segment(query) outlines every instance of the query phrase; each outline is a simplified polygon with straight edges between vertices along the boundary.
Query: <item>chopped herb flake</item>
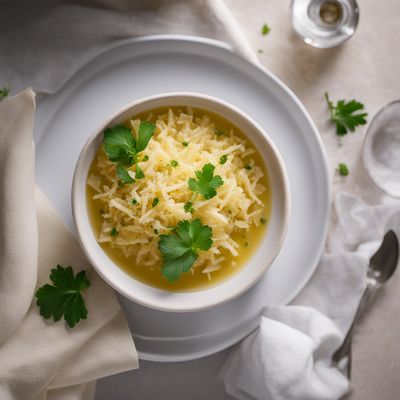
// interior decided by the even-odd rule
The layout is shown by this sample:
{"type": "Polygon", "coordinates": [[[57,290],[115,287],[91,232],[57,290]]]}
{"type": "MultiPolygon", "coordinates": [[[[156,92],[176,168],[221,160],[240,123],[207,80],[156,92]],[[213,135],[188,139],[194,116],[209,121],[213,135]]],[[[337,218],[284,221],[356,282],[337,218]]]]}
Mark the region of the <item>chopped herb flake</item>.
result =
{"type": "Polygon", "coordinates": [[[337,170],[339,174],[339,175],[344,176],[348,176],[349,174],[349,170],[346,164],[342,163],[339,163],[337,170]]]}
{"type": "Polygon", "coordinates": [[[267,220],[265,217],[261,217],[263,218],[260,218],[260,221],[263,225],[264,224],[268,221],[267,220]]]}
{"type": "Polygon", "coordinates": [[[217,137],[219,137],[225,135],[225,132],[221,130],[216,130],[215,133],[217,137]]]}
{"type": "Polygon", "coordinates": [[[8,96],[10,92],[10,89],[6,87],[2,87],[1,89],[0,87],[0,101],[4,98],[8,96]]]}
{"type": "Polygon", "coordinates": [[[195,210],[194,211],[193,204],[193,203],[189,201],[190,202],[185,203],[184,207],[184,211],[187,213],[189,213],[193,214],[195,210]]]}
{"type": "Polygon", "coordinates": [[[145,155],[142,160],[144,162],[149,160],[149,156],[147,155],[145,155]]]}
{"type": "Polygon", "coordinates": [[[186,141],[183,141],[182,144],[185,148],[186,147],[190,144],[186,141]]]}
{"type": "Polygon", "coordinates": [[[263,24],[261,31],[262,35],[264,36],[268,35],[268,34],[270,31],[271,30],[269,26],[265,23],[266,24],[263,24]]]}
{"type": "Polygon", "coordinates": [[[116,236],[117,238],[118,232],[118,231],[114,226],[111,231],[111,236],[115,238],[116,236]]]}
{"type": "Polygon", "coordinates": [[[180,165],[179,164],[178,161],[174,160],[170,160],[172,161],[170,163],[172,167],[176,167],[180,165]]]}
{"type": "Polygon", "coordinates": [[[131,203],[134,205],[136,205],[138,202],[135,198],[131,200],[131,203]]]}
{"type": "Polygon", "coordinates": [[[138,179],[143,179],[145,176],[143,172],[137,163],[136,167],[135,178],[138,179]]]}
{"type": "Polygon", "coordinates": [[[221,155],[219,162],[221,165],[225,164],[228,158],[228,157],[227,155],[223,155],[222,157],[221,155]]]}
{"type": "Polygon", "coordinates": [[[253,167],[249,164],[247,164],[247,166],[246,164],[244,168],[247,170],[251,170],[252,168],[253,167]]]}
{"type": "Polygon", "coordinates": [[[159,199],[157,196],[156,198],[154,198],[152,202],[152,206],[153,208],[157,206],[158,205],[160,200],[159,199]]]}
{"type": "Polygon", "coordinates": [[[153,229],[153,231],[157,236],[159,234],[159,230],[157,229],[153,229]]]}

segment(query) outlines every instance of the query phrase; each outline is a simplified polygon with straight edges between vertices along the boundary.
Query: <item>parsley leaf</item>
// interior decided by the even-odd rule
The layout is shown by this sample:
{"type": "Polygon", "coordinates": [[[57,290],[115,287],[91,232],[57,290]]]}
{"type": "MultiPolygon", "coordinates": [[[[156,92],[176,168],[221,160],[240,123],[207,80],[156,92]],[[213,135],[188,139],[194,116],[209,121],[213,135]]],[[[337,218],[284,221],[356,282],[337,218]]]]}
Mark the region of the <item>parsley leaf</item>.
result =
{"type": "Polygon", "coordinates": [[[171,282],[177,280],[183,272],[188,272],[197,258],[200,250],[206,251],[212,246],[212,231],[211,227],[202,224],[199,218],[190,222],[186,220],[180,221],[171,234],[167,235],[161,235],[158,246],[163,258],[162,274],[171,282]]]}
{"type": "Polygon", "coordinates": [[[46,319],[53,317],[54,321],[58,321],[63,316],[69,327],[73,327],[82,319],[86,319],[88,314],[81,292],[91,285],[89,281],[86,277],[85,271],[81,271],[74,276],[74,272],[70,266],[65,268],[57,264],[57,267],[51,270],[50,279],[54,285],[46,284],[36,290],[37,305],[40,309],[40,314],[46,319]]]}
{"type": "Polygon", "coordinates": [[[171,160],[170,164],[172,167],[176,167],[179,166],[179,162],[175,160],[171,160]]]}
{"type": "Polygon", "coordinates": [[[269,26],[265,23],[266,24],[263,24],[261,31],[262,35],[264,36],[268,35],[268,34],[270,31],[271,30],[269,26]]]}
{"type": "Polygon", "coordinates": [[[160,200],[159,199],[158,197],[155,197],[152,202],[152,206],[153,208],[157,206],[158,205],[160,200]]]}
{"type": "Polygon", "coordinates": [[[189,143],[187,141],[183,141],[182,144],[184,147],[187,147],[189,143]]]}
{"type": "Polygon", "coordinates": [[[136,168],[135,177],[137,179],[143,179],[145,177],[144,173],[141,168],[140,168],[138,164],[136,164],[136,168]]]}
{"type": "MultiPolygon", "coordinates": [[[[138,153],[142,151],[147,147],[148,143],[155,131],[155,126],[152,122],[146,121],[141,121],[139,128],[137,140],[134,138],[130,129],[122,125],[118,125],[108,128],[104,132],[104,138],[103,142],[105,151],[111,161],[118,162],[117,170],[116,171],[121,183],[134,183],[134,179],[129,174],[126,168],[135,164],[136,164],[136,168],[135,179],[141,179],[145,177],[143,172],[137,163],[138,159],[138,153]]],[[[142,160],[148,160],[147,154],[142,160]]]]}
{"type": "Polygon", "coordinates": [[[355,112],[360,110],[364,110],[364,105],[356,100],[351,100],[347,102],[344,100],[339,100],[335,106],[329,99],[328,93],[325,93],[325,98],[327,102],[329,108],[330,114],[330,120],[335,123],[336,127],[336,132],[338,136],[346,135],[349,129],[353,133],[357,125],[363,125],[367,123],[366,117],[368,116],[368,113],[362,113],[354,114],[355,112]]]}
{"type": "Polygon", "coordinates": [[[346,164],[342,163],[339,163],[337,170],[339,174],[339,175],[344,176],[348,176],[349,174],[349,170],[346,164]]]}
{"type": "Polygon", "coordinates": [[[189,178],[188,183],[189,188],[194,192],[200,193],[206,200],[210,199],[216,195],[216,188],[220,187],[224,183],[222,179],[219,175],[214,176],[215,166],[210,163],[203,165],[202,171],[197,171],[195,172],[197,179],[193,178],[189,178]]]}
{"type": "Polygon", "coordinates": [[[116,169],[117,175],[119,179],[122,183],[134,183],[134,179],[129,175],[128,171],[123,165],[119,164],[118,164],[116,169]]]}
{"type": "Polygon", "coordinates": [[[6,87],[2,87],[1,89],[0,87],[0,101],[4,98],[8,96],[10,92],[10,89],[6,87]]]}
{"type": "Polygon", "coordinates": [[[111,161],[118,162],[122,165],[129,166],[133,165],[136,161],[136,141],[132,134],[130,129],[121,125],[117,125],[111,128],[107,128],[104,132],[104,148],[108,156],[111,161]]]}
{"type": "Polygon", "coordinates": [[[144,150],[147,146],[149,141],[154,133],[155,129],[155,124],[151,122],[147,121],[142,121],[140,124],[138,132],[137,147],[136,145],[137,152],[140,152],[144,150]]]}
{"type": "Polygon", "coordinates": [[[228,158],[228,157],[227,155],[223,155],[222,157],[221,155],[219,162],[221,165],[225,164],[228,158]]]}

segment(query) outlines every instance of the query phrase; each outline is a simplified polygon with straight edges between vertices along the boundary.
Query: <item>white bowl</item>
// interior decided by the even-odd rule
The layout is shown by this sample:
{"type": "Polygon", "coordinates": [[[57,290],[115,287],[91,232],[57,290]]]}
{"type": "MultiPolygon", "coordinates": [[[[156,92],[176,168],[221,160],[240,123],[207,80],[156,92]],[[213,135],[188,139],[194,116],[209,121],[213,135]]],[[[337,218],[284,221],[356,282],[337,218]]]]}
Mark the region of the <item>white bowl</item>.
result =
{"type": "Polygon", "coordinates": [[[142,99],[127,105],[103,123],[87,141],[81,152],[75,168],[72,189],[72,210],[81,246],[89,260],[102,278],[117,291],[129,299],[148,307],[159,310],[174,312],[185,312],[201,310],[223,303],[238,296],[250,288],[260,279],[276,257],[283,243],[287,228],[290,205],[289,184],[282,158],[272,141],[261,127],[247,115],[232,105],[211,96],[194,93],[167,93],[142,99]],[[131,116],[152,109],[167,106],[189,106],[219,114],[243,131],[258,149],[268,170],[272,193],[272,209],[266,232],[259,246],[247,264],[237,274],[213,287],[189,292],[170,292],[155,288],[138,281],[120,268],[110,259],[97,242],[88,215],[86,197],[86,182],[89,168],[103,139],[104,129],[127,120],[131,116]]]}

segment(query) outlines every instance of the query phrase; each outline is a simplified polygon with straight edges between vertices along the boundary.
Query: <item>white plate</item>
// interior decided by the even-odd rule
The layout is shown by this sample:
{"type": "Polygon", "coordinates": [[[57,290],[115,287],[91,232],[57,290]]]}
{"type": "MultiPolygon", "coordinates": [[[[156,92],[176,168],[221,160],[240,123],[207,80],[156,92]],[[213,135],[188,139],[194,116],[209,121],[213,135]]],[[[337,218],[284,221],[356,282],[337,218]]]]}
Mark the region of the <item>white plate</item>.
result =
{"type": "Polygon", "coordinates": [[[282,305],[290,301],[306,283],[315,269],[324,247],[328,221],[330,197],[328,168],[321,141],[317,130],[301,103],[287,87],[268,72],[250,63],[234,53],[228,45],[208,39],[178,36],[154,36],[131,40],[104,52],[79,70],[58,93],[39,100],[34,136],[36,144],[36,176],[39,185],[59,212],[69,228],[74,231],[71,212],[70,195],[73,170],[81,148],[91,132],[120,107],[136,99],[163,92],[186,91],[205,93],[223,99],[242,109],[265,128],[283,156],[290,182],[292,207],[288,232],[283,248],[263,279],[249,291],[237,299],[209,310],[192,313],[168,313],[152,310],[121,298],[121,302],[126,314],[141,358],[154,361],[184,361],[208,355],[228,347],[244,337],[257,326],[259,313],[265,305],[282,305]]]}

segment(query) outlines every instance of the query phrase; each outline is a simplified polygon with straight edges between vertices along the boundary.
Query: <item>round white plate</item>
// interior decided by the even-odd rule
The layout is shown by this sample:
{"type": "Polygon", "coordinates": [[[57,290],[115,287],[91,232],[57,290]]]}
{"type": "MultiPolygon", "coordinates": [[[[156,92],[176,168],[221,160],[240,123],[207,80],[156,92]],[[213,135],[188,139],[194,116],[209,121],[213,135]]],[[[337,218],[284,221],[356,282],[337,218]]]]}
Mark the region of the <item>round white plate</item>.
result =
{"type": "Polygon", "coordinates": [[[208,355],[232,345],[256,328],[261,309],[266,305],[282,305],[290,301],[307,282],[315,268],[323,250],[327,229],[330,197],[328,167],[319,134],[303,106],[295,96],[283,83],[266,71],[235,54],[228,45],[209,39],[180,36],[155,36],[130,40],[107,50],[80,69],[56,94],[39,100],[34,134],[36,145],[36,176],[39,185],[59,212],[69,228],[74,231],[71,212],[70,195],[73,170],[80,151],[88,136],[107,118],[122,106],[136,99],[159,93],[182,91],[203,93],[221,98],[240,108],[265,128],[283,156],[290,182],[292,207],[287,236],[282,250],[262,280],[241,297],[212,309],[193,313],[165,313],[143,307],[121,297],[121,303],[125,311],[140,357],[151,361],[184,361],[208,355]]]}

